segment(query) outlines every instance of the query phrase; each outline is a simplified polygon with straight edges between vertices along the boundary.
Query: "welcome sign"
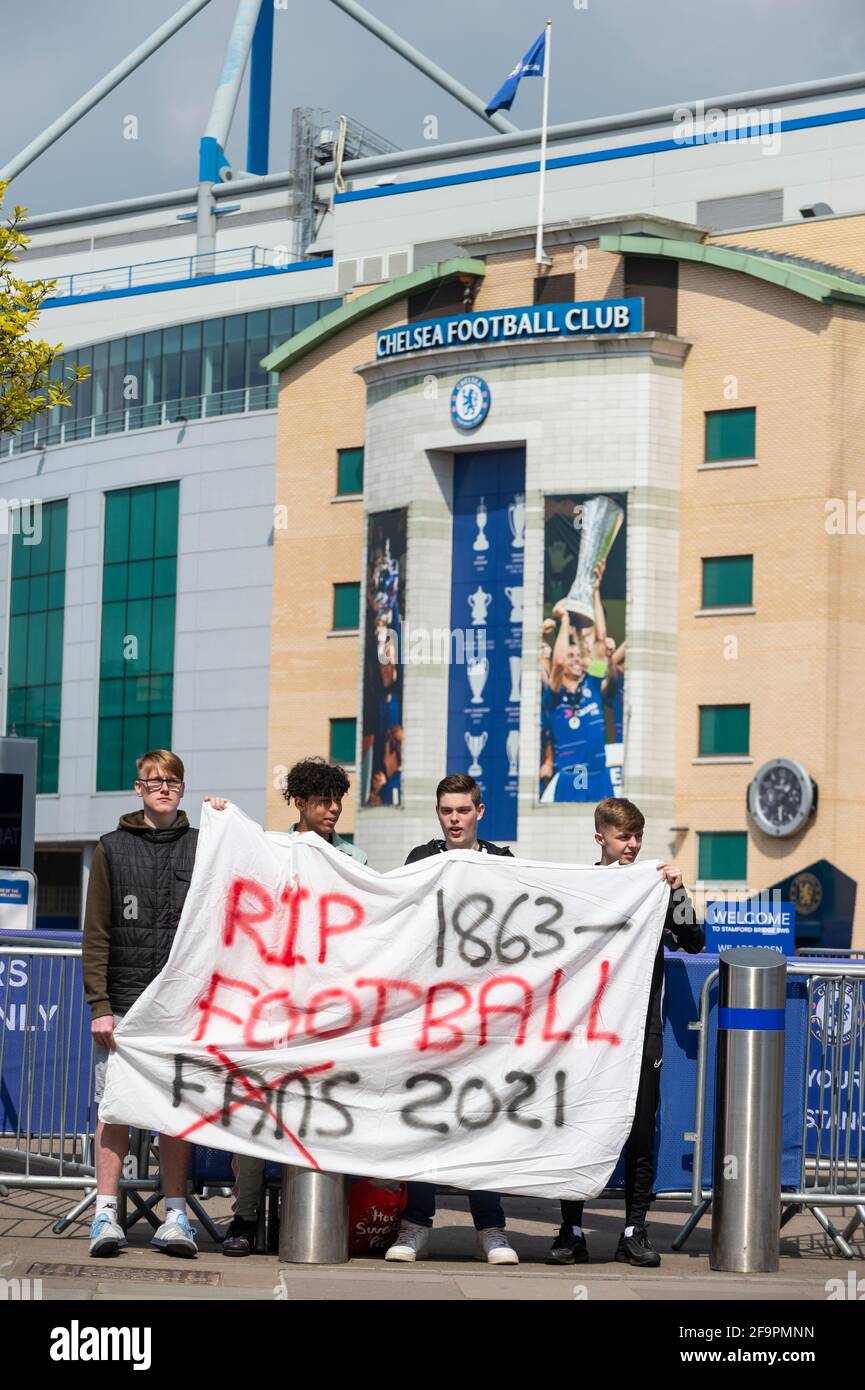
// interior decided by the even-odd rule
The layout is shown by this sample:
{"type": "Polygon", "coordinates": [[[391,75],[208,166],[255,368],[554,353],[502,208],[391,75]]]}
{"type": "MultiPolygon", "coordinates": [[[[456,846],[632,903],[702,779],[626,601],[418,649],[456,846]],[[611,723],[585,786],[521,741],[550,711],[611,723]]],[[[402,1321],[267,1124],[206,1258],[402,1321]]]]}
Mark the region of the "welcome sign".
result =
{"type": "Polygon", "coordinates": [[[445,347],[536,339],[548,337],[567,338],[601,333],[606,334],[641,332],[643,328],[643,301],[640,297],[566,303],[477,312],[443,317],[401,327],[382,330],[377,333],[376,356],[378,360],[403,356],[419,351],[445,347]]]}
{"type": "Polygon", "coordinates": [[[544,1196],[593,1197],[603,1190],[631,1130],[652,972],[670,892],[655,865],[600,868],[503,859],[457,850],[380,875],[334,850],[318,836],[267,834],[234,806],[219,814],[204,806],[192,883],[167,966],[119,1024],[99,1118],[161,1131],[210,1146],[320,1170],[544,1196]]]}

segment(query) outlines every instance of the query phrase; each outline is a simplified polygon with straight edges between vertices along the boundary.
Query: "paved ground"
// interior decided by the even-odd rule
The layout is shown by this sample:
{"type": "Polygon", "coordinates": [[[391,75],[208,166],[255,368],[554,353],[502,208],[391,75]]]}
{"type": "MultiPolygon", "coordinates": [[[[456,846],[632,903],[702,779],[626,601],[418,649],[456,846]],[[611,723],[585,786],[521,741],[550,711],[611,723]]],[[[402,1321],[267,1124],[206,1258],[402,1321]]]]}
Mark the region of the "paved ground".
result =
{"type": "MultiPolygon", "coordinates": [[[[18,1190],[0,1200],[0,1278],[41,1278],[44,1300],[333,1300],[440,1300],[641,1301],[744,1300],[827,1301],[827,1279],[865,1276],[865,1232],[860,1225],[854,1239],[855,1263],[842,1259],[810,1213],[796,1218],[782,1231],[780,1272],[767,1276],[723,1275],[709,1270],[710,1225],[705,1218],[682,1253],[671,1253],[671,1242],[688,1214],[685,1206],[659,1203],[652,1215],[652,1240],[664,1257],[660,1270],[643,1272],[615,1264],[612,1258],[621,1227],[621,1210],[613,1203],[596,1203],[586,1215],[585,1226],[593,1259],[589,1265],[562,1271],[542,1264],[557,1220],[556,1204],[524,1198],[506,1198],[509,1230],[521,1260],[520,1268],[493,1268],[474,1261],[474,1235],[464,1200],[441,1196],[430,1260],[411,1267],[376,1259],[355,1259],[340,1267],[313,1268],[281,1265],[275,1255],[228,1260],[203,1232],[197,1261],[176,1260],[149,1249],[150,1230],[142,1220],[130,1230],[130,1247],[112,1260],[90,1261],[87,1254],[88,1216],[57,1237],[50,1228],[79,1195],[18,1190]]],[[[228,1223],[229,1200],[212,1198],[205,1207],[218,1226],[228,1223]]]]}

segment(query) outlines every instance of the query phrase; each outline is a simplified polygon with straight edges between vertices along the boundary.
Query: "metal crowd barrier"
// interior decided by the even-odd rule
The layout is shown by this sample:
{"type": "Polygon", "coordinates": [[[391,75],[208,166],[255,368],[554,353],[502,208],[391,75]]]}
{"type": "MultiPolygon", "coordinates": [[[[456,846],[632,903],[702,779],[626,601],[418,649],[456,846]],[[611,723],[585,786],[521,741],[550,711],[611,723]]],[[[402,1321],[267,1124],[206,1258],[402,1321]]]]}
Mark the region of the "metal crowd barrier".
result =
{"type": "MultiPolygon", "coordinates": [[[[848,1240],[859,1224],[865,1225],[865,1193],[863,1159],[863,1132],[862,1073],[865,1037],[865,952],[844,949],[815,953],[808,948],[787,963],[787,975],[807,980],[807,1013],[812,1024],[811,1035],[818,1043],[817,1068],[819,1080],[816,1114],[812,1113],[811,1077],[815,1059],[813,1043],[808,1049],[803,1077],[801,1167],[798,1191],[782,1188],[778,1196],[783,1209],[781,1225],[808,1209],[847,1259],[855,1258],[848,1240]],[[855,1209],[842,1233],[823,1210],[827,1207],[855,1209]],[[809,1153],[809,1133],[816,1130],[815,1153],[809,1153]]],[[[706,977],[701,992],[699,1018],[688,1026],[699,1032],[695,1105],[693,1178],[691,1196],[692,1213],[672,1244],[679,1251],[712,1203],[712,1192],[703,1188],[702,1173],[706,1128],[709,998],[719,973],[716,969],[706,977]]]]}
{"type": "MultiPolygon", "coordinates": [[[[16,1188],[84,1190],[84,1195],[52,1228],[59,1235],[95,1201],[95,1133],[97,1117],[93,1094],[93,1061],[89,1014],[79,982],[81,945],[77,943],[50,943],[28,936],[25,940],[11,934],[0,938],[0,1196],[16,1188]],[[61,1026],[51,1028],[56,1015],[61,1026]]],[[[159,1173],[151,1173],[154,1137],[146,1131],[132,1130],[130,1149],[120,1184],[119,1218],[126,1229],[143,1217],[155,1228],[160,1224],[153,1210],[162,1195],[159,1173]],[[137,1210],[128,1216],[130,1200],[137,1210]]],[[[195,1196],[188,1197],[189,1204],[214,1241],[223,1237],[195,1196]]]]}

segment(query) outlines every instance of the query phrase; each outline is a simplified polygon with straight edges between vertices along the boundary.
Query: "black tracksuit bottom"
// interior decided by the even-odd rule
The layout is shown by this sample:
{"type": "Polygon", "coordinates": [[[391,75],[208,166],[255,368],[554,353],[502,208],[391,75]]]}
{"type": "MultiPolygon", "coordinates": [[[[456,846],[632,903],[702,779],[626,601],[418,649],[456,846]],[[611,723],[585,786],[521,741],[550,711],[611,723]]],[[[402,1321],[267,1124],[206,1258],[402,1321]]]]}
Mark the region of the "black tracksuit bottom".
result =
{"type": "MultiPolygon", "coordinates": [[[[645,1224],[651,1201],[654,1175],[654,1152],[656,1117],[660,1093],[660,1076],[663,1046],[662,1036],[647,1034],[644,1041],[643,1055],[632,1128],[624,1149],[625,1165],[625,1226],[645,1224]]],[[[566,1226],[581,1226],[584,1202],[561,1199],[562,1223],[566,1226]]]]}

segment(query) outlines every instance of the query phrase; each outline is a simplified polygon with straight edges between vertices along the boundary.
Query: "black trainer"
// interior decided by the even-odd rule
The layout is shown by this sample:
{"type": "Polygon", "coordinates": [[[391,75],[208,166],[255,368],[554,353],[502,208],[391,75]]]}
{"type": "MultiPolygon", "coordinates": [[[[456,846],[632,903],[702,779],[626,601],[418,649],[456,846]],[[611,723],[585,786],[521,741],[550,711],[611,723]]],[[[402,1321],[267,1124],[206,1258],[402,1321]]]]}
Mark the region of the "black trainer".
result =
{"type": "Polygon", "coordinates": [[[635,1225],[632,1236],[628,1237],[623,1233],[620,1237],[615,1256],[615,1261],[628,1263],[635,1266],[648,1268],[660,1266],[661,1257],[653,1248],[649,1242],[647,1230],[645,1225],[635,1225]]]}
{"type": "Polygon", "coordinates": [[[222,1244],[222,1253],[227,1256],[243,1257],[253,1254],[255,1250],[257,1226],[257,1222],[235,1216],[229,1226],[222,1244]]]}
{"type": "Polygon", "coordinates": [[[550,1250],[544,1262],[549,1265],[567,1265],[587,1262],[590,1258],[584,1234],[574,1235],[571,1226],[562,1224],[550,1250]]]}

